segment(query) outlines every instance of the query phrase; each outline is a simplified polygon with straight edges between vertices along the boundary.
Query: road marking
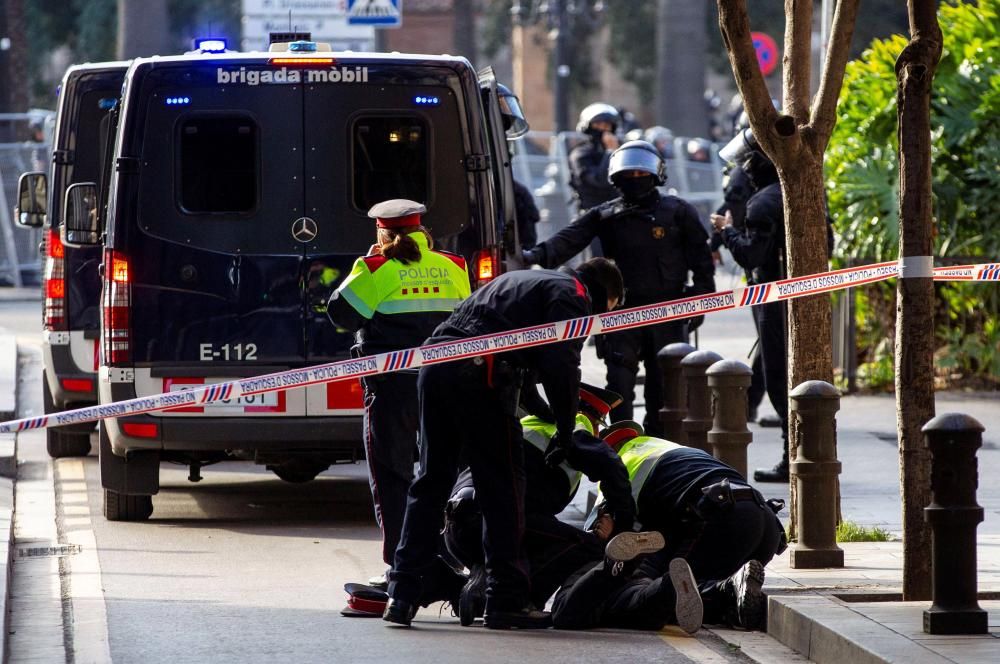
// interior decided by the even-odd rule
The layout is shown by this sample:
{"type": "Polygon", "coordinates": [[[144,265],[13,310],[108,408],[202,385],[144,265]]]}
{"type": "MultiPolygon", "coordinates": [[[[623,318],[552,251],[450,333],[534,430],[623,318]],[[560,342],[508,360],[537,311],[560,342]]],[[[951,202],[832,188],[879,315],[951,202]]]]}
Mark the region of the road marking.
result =
{"type": "Polygon", "coordinates": [[[696,636],[688,635],[675,626],[667,626],[659,632],[660,638],[679,653],[694,662],[701,664],[730,664],[731,660],[711,649],[699,641],[696,636]]]}
{"type": "Polygon", "coordinates": [[[101,572],[93,526],[88,510],[83,508],[87,501],[87,488],[83,461],[77,457],[54,460],[59,534],[66,543],[80,548],[80,554],[61,559],[68,572],[64,580],[71,608],[69,617],[72,622],[72,649],[76,661],[100,664],[111,663],[105,598],[101,582],[101,572]]]}

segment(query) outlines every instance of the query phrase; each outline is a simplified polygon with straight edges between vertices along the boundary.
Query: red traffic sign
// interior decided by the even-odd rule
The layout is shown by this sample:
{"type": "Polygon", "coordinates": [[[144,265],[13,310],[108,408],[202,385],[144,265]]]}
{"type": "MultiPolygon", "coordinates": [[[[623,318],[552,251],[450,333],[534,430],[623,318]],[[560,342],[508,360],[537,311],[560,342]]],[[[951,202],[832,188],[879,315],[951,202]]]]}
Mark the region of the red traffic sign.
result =
{"type": "Polygon", "coordinates": [[[759,32],[752,32],[751,35],[753,44],[761,72],[766,76],[772,73],[777,67],[779,59],[777,44],[771,36],[765,33],[759,32]]]}

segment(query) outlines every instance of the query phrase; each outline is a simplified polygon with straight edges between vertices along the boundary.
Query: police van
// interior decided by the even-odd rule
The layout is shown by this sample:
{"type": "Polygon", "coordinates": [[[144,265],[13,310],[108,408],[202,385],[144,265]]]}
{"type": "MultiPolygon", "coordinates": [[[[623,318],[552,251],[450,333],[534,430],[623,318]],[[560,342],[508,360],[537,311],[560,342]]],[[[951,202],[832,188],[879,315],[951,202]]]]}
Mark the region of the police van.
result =
{"type": "MultiPolygon", "coordinates": [[[[17,222],[26,227],[44,227],[41,249],[43,256],[43,406],[47,414],[97,403],[97,369],[101,280],[97,270],[103,255],[97,246],[76,247],[62,243],[63,197],[73,183],[100,182],[109,137],[113,136],[112,110],[117,106],[128,62],[107,62],[72,66],[67,71],[60,86],[50,177],[44,172],[24,173],[19,180],[17,222]]],[[[93,423],[46,428],[48,453],[53,457],[84,456],[90,452],[93,423]]]]}
{"type": "MultiPolygon", "coordinates": [[[[501,104],[492,71],[477,73],[463,57],[340,52],[301,38],[273,44],[269,53],[203,52],[133,60],[125,78],[108,196],[106,229],[94,211],[95,185],[78,184],[66,194],[77,238],[104,233],[103,281],[99,397],[103,404],[347,358],[353,334],[333,327],[324,313],[328,297],[373,242],[376,232],[366,210],[385,199],[406,198],[426,203],[425,222],[439,247],[465,256],[478,284],[497,276],[516,246],[512,188],[501,104]]],[[[208,405],[101,421],[99,428],[101,473],[107,519],[136,521],[150,516],[161,460],[187,464],[195,482],[203,465],[231,459],[253,460],[290,482],[309,481],[333,463],[362,459],[362,388],[357,380],[241,397],[208,405]]],[[[502,108],[520,110],[507,98],[502,108]]]]}

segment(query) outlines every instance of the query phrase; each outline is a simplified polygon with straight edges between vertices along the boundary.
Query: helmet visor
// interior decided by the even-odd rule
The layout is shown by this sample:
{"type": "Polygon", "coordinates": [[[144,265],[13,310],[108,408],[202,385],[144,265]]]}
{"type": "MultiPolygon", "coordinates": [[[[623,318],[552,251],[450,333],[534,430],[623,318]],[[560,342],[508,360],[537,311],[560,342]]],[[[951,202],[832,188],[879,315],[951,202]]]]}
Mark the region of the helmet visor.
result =
{"type": "Polygon", "coordinates": [[[511,94],[509,95],[500,93],[499,98],[499,105],[506,129],[506,135],[509,140],[514,140],[522,137],[529,131],[529,125],[526,120],[517,97],[511,94]]]}
{"type": "Polygon", "coordinates": [[[615,151],[610,158],[609,167],[609,180],[618,174],[630,171],[641,171],[661,178],[661,158],[647,147],[631,147],[626,146],[615,151]]]}
{"type": "Polygon", "coordinates": [[[719,157],[724,161],[735,164],[739,164],[743,162],[755,148],[756,143],[753,137],[752,130],[748,128],[740,132],[723,148],[719,152],[719,157]]]}

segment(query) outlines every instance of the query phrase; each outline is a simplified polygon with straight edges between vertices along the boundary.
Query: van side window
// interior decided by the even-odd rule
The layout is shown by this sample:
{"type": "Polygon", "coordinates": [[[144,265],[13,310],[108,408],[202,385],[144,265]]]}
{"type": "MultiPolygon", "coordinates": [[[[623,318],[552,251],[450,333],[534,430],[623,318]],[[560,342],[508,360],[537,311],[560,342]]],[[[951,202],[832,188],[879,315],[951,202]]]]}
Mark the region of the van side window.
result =
{"type": "Polygon", "coordinates": [[[179,202],[182,209],[188,214],[207,213],[247,213],[256,207],[258,183],[258,127],[252,119],[244,115],[214,116],[195,116],[180,123],[179,151],[179,202]]]}
{"type": "Polygon", "coordinates": [[[427,124],[418,116],[370,116],[357,119],[354,123],[352,132],[353,154],[353,206],[362,211],[366,211],[375,204],[392,198],[405,198],[429,205],[429,174],[432,170],[427,124]]]}

